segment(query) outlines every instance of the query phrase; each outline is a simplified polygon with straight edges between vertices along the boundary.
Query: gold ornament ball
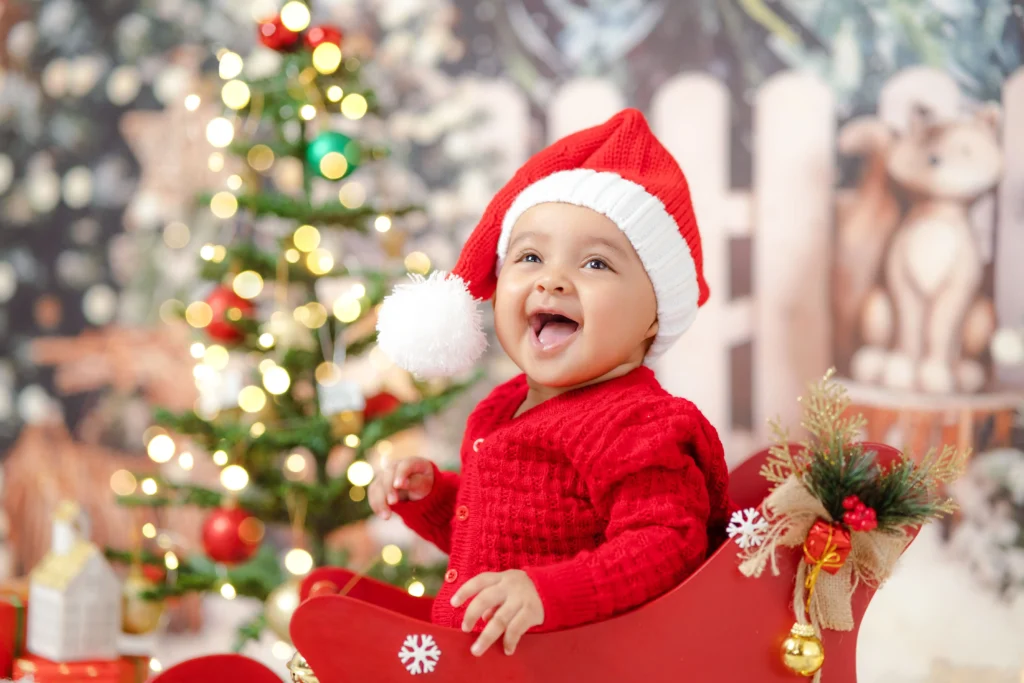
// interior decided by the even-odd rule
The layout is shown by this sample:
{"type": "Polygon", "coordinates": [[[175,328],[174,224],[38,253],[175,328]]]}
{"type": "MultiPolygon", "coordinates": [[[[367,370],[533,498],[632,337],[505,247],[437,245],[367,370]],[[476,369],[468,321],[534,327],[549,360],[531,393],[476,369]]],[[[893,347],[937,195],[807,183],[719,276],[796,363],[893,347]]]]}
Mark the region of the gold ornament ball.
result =
{"type": "Polygon", "coordinates": [[[782,658],[785,665],[790,671],[805,677],[812,677],[822,667],[825,657],[823,645],[816,635],[814,627],[808,624],[794,624],[789,635],[782,644],[782,658]]]}
{"type": "Polygon", "coordinates": [[[286,642],[291,643],[289,627],[292,615],[300,604],[300,578],[293,578],[286,581],[273,590],[267,598],[264,613],[267,625],[279,638],[286,642]]]}
{"type": "Polygon", "coordinates": [[[294,683],[319,683],[318,679],[315,675],[303,656],[297,650],[287,665],[290,673],[290,680],[294,683]]]}
{"type": "Polygon", "coordinates": [[[164,601],[156,601],[146,600],[139,596],[144,592],[153,589],[157,586],[143,575],[141,568],[133,567],[126,578],[122,587],[122,628],[123,632],[136,635],[147,634],[158,628],[165,609],[164,601]]]}

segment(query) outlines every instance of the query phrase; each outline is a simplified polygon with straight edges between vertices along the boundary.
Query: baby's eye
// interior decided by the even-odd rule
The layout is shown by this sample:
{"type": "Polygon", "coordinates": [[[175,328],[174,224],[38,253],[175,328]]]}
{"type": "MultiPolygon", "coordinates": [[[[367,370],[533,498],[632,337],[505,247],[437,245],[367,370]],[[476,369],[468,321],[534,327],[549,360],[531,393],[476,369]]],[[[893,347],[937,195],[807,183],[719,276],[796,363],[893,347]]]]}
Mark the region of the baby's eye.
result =
{"type": "Polygon", "coordinates": [[[541,262],[538,254],[528,253],[521,256],[517,261],[521,262],[540,263],[541,262]]]}
{"type": "Polygon", "coordinates": [[[601,259],[595,258],[588,261],[585,267],[600,270],[604,269],[608,269],[608,264],[601,259]]]}

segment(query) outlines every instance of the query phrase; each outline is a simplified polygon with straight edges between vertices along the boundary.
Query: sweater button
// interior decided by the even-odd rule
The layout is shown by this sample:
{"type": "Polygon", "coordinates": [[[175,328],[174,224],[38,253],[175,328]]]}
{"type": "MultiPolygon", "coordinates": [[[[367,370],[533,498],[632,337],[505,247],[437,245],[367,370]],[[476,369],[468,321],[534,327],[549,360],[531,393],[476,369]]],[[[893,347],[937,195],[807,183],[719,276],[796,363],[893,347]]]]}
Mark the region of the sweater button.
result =
{"type": "Polygon", "coordinates": [[[484,442],[484,438],[479,438],[474,441],[474,442],[472,446],[474,452],[479,452],[479,448],[480,444],[484,442]]]}
{"type": "Polygon", "coordinates": [[[456,513],[457,519],[460,521],[466,521],[469,517],[469,510],[467,506],[463,505],[458,507],[456,513]]]}
{"type": "Polygon", "coordinates": [[[446,573],[444,578],[447,583],[453,583],[457,580],[458,576],[457,570],[453,569],[449,569],[446,573]]]}

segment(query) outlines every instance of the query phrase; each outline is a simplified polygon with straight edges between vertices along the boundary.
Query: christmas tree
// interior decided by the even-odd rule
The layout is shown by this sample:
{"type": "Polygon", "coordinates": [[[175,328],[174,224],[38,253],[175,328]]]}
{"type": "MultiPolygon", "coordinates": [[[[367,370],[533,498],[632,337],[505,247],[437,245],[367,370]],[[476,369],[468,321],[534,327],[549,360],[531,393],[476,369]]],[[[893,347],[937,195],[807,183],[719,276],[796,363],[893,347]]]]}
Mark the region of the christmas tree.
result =
{"type": "MultiPolygon", "coordinates": [[[[201,277],[211,285],[195,300],[164,305],[196,329],[194,376],[201,395],[193,410],[178,413],[160,409],[146,439],[149,457],[160,464],[177,458],[174,478],[124,474],[124,481],[112,482],[121,505],[143,508],[196,506],[210,510],[202,529],[203,553],[183,557],[162,545],[153,524],[140,525],[144,538],[157,540],[151,547],[107,551],[112,558],[133,564],[137,597],[154,602],[191,592],[219,591],[224,597],[247,596],[268,602],[265,614],[240,628],[239,647],[268,627],[287,640],[288,605],[295,607],[299,580],[315,566],[347,563],[328,540],[340,527],[367,519],[366,487],[373,477],[373,459],[389,456],[389,438],[415,426],[445,407],[470,384],[409,381],[419,398],[405,401],[387,393],[364,397],[359,384],[346,372],[356,357],[375,353],[375,310],[396,277],[430,271],[430,260],[419,251],[405,255],[399,268],[389,268],[389,259],[362,258],[372,245],[396,260],[402,256],[402,241],[391,226],[419,208],[370,194],[355,173],[388,155],[373,123],[382,114],[374,93],[361,76],[362,52],[333,25],[313,25],[307,4],[293,0],[258,28],[260,42],[280,55],[273,69],[254,76],[240,55],[225,49],[218,53],[219,93],[226,112],[208,122],[205,135],[213,147],[210,164],[234,164],[226,188],[201,195],[200,202],[223,224],[223,239],[203,245],[201,277]],[[206,455],[219,471],[219,485],[207,485],[187,476],[206,455]],[[285,530],[283,543],[264,542],[276,530],[285,530]],[[140,580],[146,566],[150,580],[140,580]]],[[[416,567],[395,547],[387,547],[373,567],[355,567],[423,594],[441,569],[416,567]]],[[[167,227],[188,234],[186,225],[167,227]]]]}

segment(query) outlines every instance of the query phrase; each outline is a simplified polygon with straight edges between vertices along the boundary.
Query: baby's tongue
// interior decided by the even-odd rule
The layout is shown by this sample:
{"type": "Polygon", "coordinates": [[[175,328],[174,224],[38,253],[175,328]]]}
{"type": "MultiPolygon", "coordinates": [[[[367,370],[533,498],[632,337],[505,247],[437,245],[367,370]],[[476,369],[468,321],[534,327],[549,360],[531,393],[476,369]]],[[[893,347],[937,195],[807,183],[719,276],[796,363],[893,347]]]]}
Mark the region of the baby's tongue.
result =
{"type": "Polygon", "coordinates": [[[538,338],[542,345],[547,346],[559,343],[569,337],[577,330],[578,326],[576,323],[551,321],[544,325],[538,334],[538,338]]]}

